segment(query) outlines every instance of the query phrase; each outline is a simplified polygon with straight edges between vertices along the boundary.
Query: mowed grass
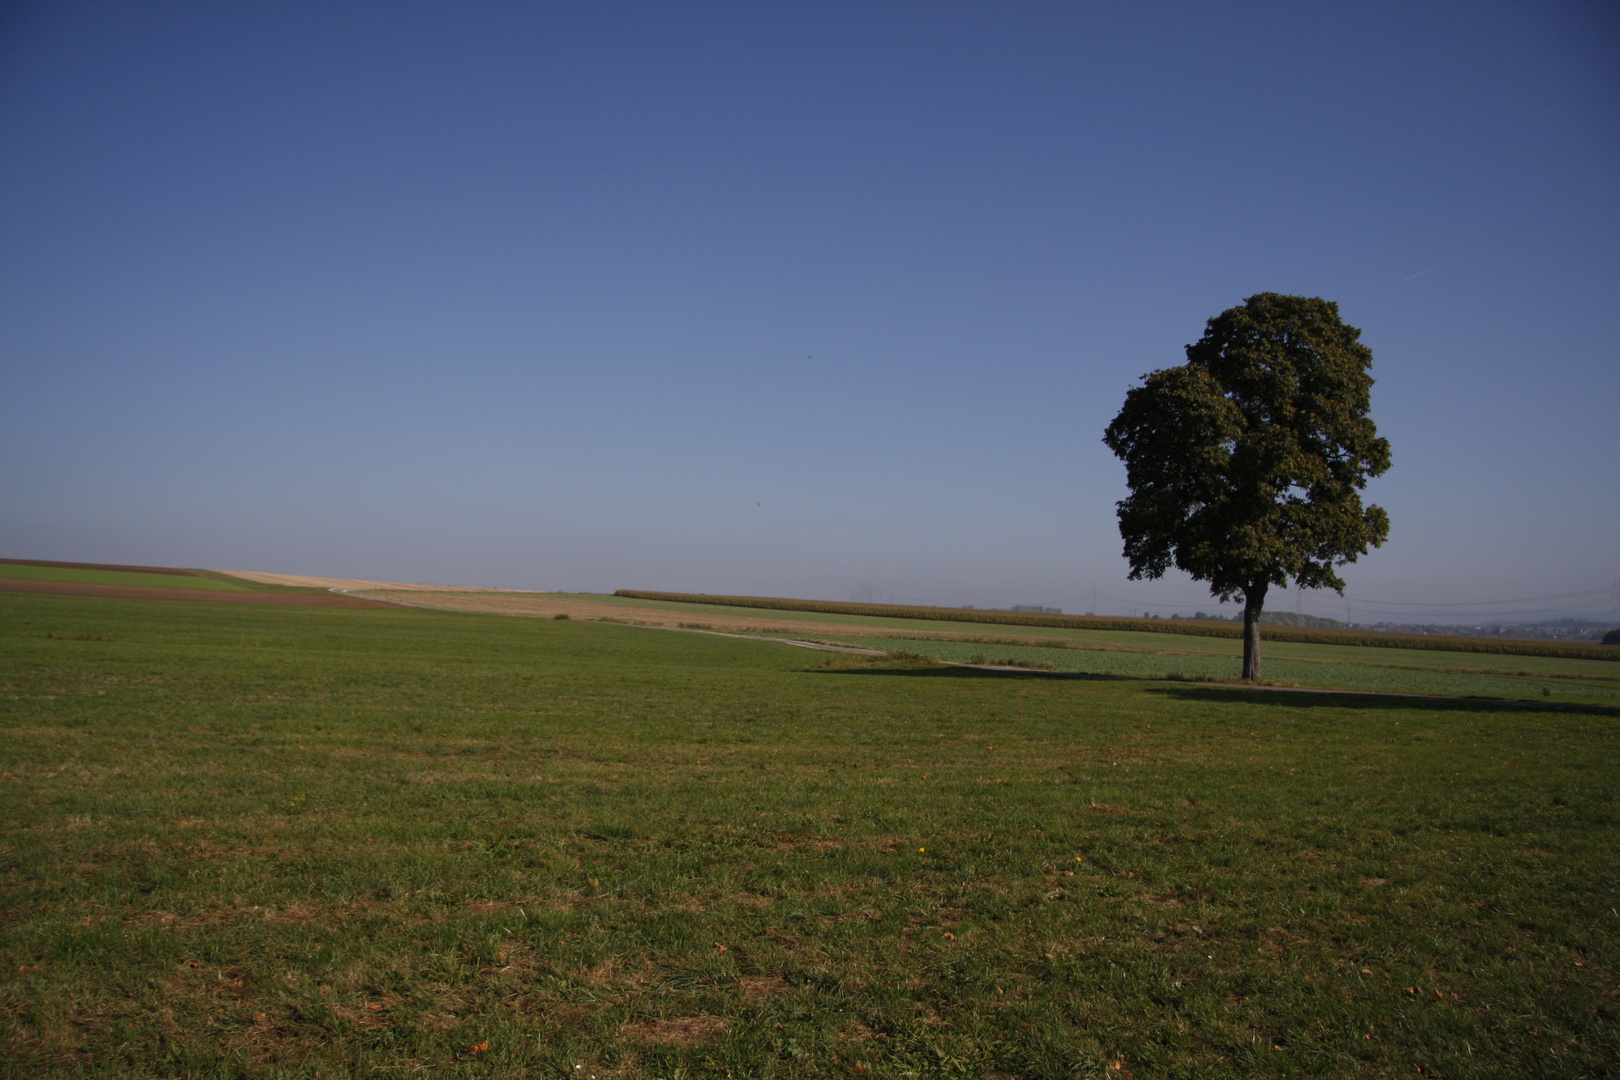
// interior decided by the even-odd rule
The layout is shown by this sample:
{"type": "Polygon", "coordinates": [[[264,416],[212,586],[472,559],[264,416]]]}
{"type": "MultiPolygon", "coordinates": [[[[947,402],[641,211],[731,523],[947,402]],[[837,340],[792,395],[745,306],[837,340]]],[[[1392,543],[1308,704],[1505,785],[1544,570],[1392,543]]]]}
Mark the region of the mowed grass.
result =
{"type": "Polygon", "coordinates": [[[1117,680],[1048,679],[816,654],[760,642],[610,625],[392,610],[267,608],[0,595],[0,813],[3,879],[2,1071],[9,1076],[1072,1077],[1405,1076],[1598,1078],[1620,1068],[1616,720],[1608,714],[1229,690],[1117,680]]]}
{"type": "MultiPolygon", "coordinates": [[[[1383,693],[1498,697],[1509,701],[1540,697],[1550,701],[1592,703],[1620,709],[1620,671],[1611,676],[1562,671],[1512,673],[1379,663],[1381,650],[1373,648],[1296,645],[1296,653],[1314,649],[1336,654],[1355,653],[1361,656],[1349,660],[1334,656],[1308,659],[1268,658],[1263,662],[1266,680],[1284,685],[1383,693]]],[[[1099,674],[1148,679],[1176,678],[1236,681],[1241,673],[1240,657],[1165,651],[1081,649],[1010,644],[1008,639],[990,639],[990,643],[853,636],[827,639],[872,649],[906,651],[953,663],[1003,664],[1045,667],[1058,672],[1099,674]]],[[[1581,666],[1578,661],[1533,658],[1555,668],[1581,666]]],[[[1601,662],[1587,662],[1608,672],[1614,668],[1601,662]]],[[[1449,656],[1430,652],[1427,657],[1444,661],[1449,656]]]]}
{"type": "Polygon", "coordinates": [[[241,591],[244,585],[220,578],[188,574],[171,574],[69,567],[59,567],[10,563],[0,563],[0,578],[165,588],[184,588],[231,591],[241,591]]]}

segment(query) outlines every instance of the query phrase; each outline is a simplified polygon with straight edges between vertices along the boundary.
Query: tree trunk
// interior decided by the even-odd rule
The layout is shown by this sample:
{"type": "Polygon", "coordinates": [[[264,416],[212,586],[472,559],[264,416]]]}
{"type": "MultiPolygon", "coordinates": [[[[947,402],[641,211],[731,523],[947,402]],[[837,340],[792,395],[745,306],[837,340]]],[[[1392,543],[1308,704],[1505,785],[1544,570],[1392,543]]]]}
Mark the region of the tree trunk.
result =
{"type": "Polygon", "coordinates": [[[1263,581],[1249,587],[1245,593],[1242,680],[1257,681],[1261,676],[1261,661],[1259,619],[1269,584],[1263,581]]]}

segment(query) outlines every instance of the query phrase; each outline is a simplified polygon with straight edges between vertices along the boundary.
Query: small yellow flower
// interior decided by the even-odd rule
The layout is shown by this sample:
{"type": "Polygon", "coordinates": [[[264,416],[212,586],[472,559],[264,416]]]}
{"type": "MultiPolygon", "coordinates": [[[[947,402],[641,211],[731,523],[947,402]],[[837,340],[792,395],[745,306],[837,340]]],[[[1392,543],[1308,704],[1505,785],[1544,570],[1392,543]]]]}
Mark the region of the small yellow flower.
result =
{"type": "Polygon", "coordinates": [[[919,848],[919,853],[924,853],[926,849],[922,847],[919,848]]]}

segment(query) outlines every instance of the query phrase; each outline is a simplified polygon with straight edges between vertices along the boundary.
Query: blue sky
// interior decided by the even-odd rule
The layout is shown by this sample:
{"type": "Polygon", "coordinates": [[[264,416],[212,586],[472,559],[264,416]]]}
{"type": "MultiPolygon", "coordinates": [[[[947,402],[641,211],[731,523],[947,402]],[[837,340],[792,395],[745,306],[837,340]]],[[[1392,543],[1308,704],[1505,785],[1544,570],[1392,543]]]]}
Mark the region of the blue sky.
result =
{"type": "Polygon", "coordinates": [[[1375,352],[1373,417],[1393,445],[1394,468],[1366,491],[1392,518],[1390,542],[1345,571],[1350,598],[1274,596],[1271,605],[1363,619],[1620,614],[1620,487],[1613,444],[1620,398],[1620,15],[1607,3],[1460,4],[471,4],[15,4],[0,30],[0,554],[567,590],[640,588],[993,605],[1032,603],[1109,612],[1214,609],[1190,579],[1128,583],[1113,514],[1125,474],[1099,437],[1140,375],[1179,362],[1209,317],[1261,290],[1329,297],[1375,352]]]}

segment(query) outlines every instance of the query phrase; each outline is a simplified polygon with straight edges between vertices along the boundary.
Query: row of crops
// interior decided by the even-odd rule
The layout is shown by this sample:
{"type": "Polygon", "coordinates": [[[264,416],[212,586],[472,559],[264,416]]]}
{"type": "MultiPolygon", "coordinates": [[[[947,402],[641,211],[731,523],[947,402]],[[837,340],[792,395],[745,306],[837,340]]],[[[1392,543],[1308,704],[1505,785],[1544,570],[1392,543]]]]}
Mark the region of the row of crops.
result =
{"type": "MultiPolygon", "coordinates": [[[[614,595],[625,598],[775,610],[987,624],[1032,626],[1087,630],[1138,631],[1208,637],[1241,638],[1242,624],[1222,621],[1150,619],[1057,615],[991,610],[680,593],[620,589],[614,595]]],[[[1620,646],[1566,642],[1388,633],[1370,631],[1264,626],[1261,633],[1264,640],[1443,651],[1620,661],[1620,646]]]]}

